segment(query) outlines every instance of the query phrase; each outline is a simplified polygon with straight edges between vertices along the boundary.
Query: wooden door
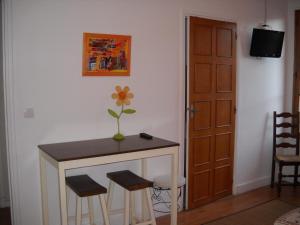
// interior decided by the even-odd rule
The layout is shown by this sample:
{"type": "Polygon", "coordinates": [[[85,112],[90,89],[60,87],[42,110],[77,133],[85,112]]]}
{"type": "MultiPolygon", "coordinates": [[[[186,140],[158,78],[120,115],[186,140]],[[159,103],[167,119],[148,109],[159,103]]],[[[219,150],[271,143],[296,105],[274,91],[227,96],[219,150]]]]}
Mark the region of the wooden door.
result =
{"type": "Polygon", "coordinates": [[[236,24],[192,17],[190,19],[189,70],[189,177],[188,194],[189,208],[194,208],[232,193],[233,169],[233,156],[235,133],[235,128],[236,64],[236,24]]]}

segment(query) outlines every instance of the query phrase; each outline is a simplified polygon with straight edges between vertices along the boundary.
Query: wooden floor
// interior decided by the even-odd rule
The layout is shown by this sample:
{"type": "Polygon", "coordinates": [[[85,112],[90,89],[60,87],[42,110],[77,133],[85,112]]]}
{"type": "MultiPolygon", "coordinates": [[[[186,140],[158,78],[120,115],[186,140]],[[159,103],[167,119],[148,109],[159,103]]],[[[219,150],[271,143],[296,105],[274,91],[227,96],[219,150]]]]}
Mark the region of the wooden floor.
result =
{"type": "MultiPolygon", "coordinates": [[[[250,192],[245,193],[240,195],[227,197],[210,204],[204,206],[196,209],[182,212],[179,213],[178,217],[178,221],[177,225],[198,225],[221,218],[264,203],[272,200],[277,198],[277,194],[276,189],[272,189],[268,187],[263,187],[250,192]]],[[[292,203],[300,203],[300,188],[295,189],[292,187],[283,187],[282,193],[280,199],[287,202],[292,203]]],[[[157,225],[170,225],[170,220],[168,216],[158,218],[157,225]]]]}
{"type": "MultiPolygon", "coordinates": [[[[177,225],[198,225],[212,221],[222,217],[227,216],[258,205],[272,200],[277,198],[277,194],[276,189],[272,189],[268,187],[264,187],[240,195],[227,197],[210,204],[204,206],[196,209],[182,212],[179,213],[178,217],[178,221],[177,225]]],[[[289,203],[295,203],[300,204],[300,188],[287,187],[283,187],[282,193],[280,199],[289,203]]],[[[0,209],[0,225],[11,225],[10,220],[9,208],[0,209]]],[[[157,225],[169,225],[169,216],[157,218],[157,225]]]]}

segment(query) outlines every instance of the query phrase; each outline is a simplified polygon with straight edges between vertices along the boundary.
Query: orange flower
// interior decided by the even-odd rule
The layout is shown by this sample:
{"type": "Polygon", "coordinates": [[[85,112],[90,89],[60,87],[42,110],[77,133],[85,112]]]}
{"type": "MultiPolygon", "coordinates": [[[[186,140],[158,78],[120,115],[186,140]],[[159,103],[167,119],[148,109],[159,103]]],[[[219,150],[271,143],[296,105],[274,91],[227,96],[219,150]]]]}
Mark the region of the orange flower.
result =
{"type": "Polygon", "coordinates": [[[133,93],[129,92],[129,90],[130,90],[128,86],[126,86],[122,89],[120,86],[116,86],[115,88],[116,92],[112,94],[112,98],[115,99],[116,99],[116,103],[118,106],[125,105],[123,104],[128,105],[130,104],[130,98],[131,100],[134,96],[133,93]]]}

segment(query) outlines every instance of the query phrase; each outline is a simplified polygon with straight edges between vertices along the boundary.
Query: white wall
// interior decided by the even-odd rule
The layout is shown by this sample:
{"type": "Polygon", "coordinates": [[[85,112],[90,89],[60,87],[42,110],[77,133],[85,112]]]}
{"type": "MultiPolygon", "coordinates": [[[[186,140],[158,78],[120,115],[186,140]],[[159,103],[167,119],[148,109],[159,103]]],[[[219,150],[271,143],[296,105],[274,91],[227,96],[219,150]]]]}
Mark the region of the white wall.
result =
{"type": "MultiPolygon", "coordinates": [[[[41,225],[41,211],[38,156],[37,144],[90,138],[111,137],[115,131],[115,122],[107,114],[106,109],[114,104],[110,96],[116,84],[129,85],[135,94],[132,106],[137,109],[136,115],[129,116],[122,121],[121,128],[127,135],[145,131],[158,136],[183,143],[183,97],[184,93],[183,56],[183,15],[190,14],[211,18],[237,22],[238,28],[237,55],[237,104],[238,104],[235,164],[235,192],[241,192],[269,182],[271,151],[271,111],[282,109],[284,92],[283,88],[285,64],[284,57],[280,59],[255,59],[248,56],[252,28],[263,22],[263,1],[259,0],[171,0],[155,0],[151,1],[131,0],[126,1],[116,0],[50,0],[6,0],[12,2],[11,19],[8,25],[12,28],[13,96],[15,112],[12,117],[15,121],[15,148],[11,149],[16,154],[17,176],[15,186],[19,186],[18,202],[16,208],[20,209],[19,225],[41,225]],[[82,43],[82,32],[126,34],[132,35],[132,72],[130,77],[81,77],[82,43]],[[23,115],[25,108],[34,108],[35,118],[25,119],[23,115]]],[[[270,0],[269,22],[274,29],[285,30],[286,2],[279,0],[270,0]]],[[[51,224],[59,224],[57,190],[57,178],[54,170],[49,167],[51,224]]],[[[138,163],[126,163],[117,165],[70,172],[75,173],[87,172],[94,178],[106,185],[105,172],[121,168],[137,169],[138,163]]],[[[149,165],[150,177],[167,172],[168,162],[165,158],[153,160],[149,165]]],[[[113,224],[121,224],[115,220],[113,224]]]]}
{"type": "MultiPolygon", "coordinates": [[[[3,74],[3,56],[1,53],[0,58],[0,208],[3,207],[8,207],[9,205],[9,192],[8,177],[7,162],[6,147],[5,126],[5,119],[4,115],[5,111],[4,102],[4,95],[3,74]]],[[[0,4],[0,29],[1,33],[0,38],[0,51],[2,54],[2,24],[2,20],[1,1],[0,4]]]]}

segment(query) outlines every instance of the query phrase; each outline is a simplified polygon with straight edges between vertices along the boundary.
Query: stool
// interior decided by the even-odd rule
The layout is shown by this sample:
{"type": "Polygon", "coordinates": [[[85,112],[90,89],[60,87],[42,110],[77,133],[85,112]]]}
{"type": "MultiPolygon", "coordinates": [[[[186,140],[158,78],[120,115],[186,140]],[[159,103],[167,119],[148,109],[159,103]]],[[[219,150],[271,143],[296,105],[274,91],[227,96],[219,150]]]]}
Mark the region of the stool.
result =
{"type": "MultiPolygon", "coordinates": [[[[168,175],[164,175],[153,178],[153,182],[154,182],[152,198],[153,202],[154,210],[155,212],[164,213],[170,213],[171,201],[171,195],[169,192],[171,189],[172,185],[171,177],[168,175]],[[164,208],[162,209],[158,207],[160,206],[164,206],[164,208]],[[164,198],[164,193],[166,193],[165,197],[164,198]]],[[[182,175],[178,177],[177,187],[179,191],[178,190],[177,203],[177,208],[179,212],[181,208],[179,201],[182,194],[182,188],[185,184],[185,179],[182,175]]]]}
{"type": "Polygon", "coordinates": [[[116,183],[124,188],[125,200],[124,225],[129,225],[131,218],[131,223],[134,225],[156,225],[156,222],[153,210],[150,192],[150,187],[153,187],[153,182],[147,180],[141,177],[140,177],[128,170],[123,170],[125,171],[120,171],[109,173],[108,172],[107,177],[111,180],[109,185],[107,207],[109,212],[111,208],[112,196],[113,187],[114,183],[116,183]],[[146,191],[146,195],[148,208],[150,215],[150,220],[139,223],[136,223],[135,214],[134,198],[133,191],[142,190],[144,189],[146,191]]]}
{"type": "Polygon", "coordinates": [[[80,175],[76,176],[66,177],[66,183],[67,187],[68,187],[75,192],[77,196],[76,203],[77,207],[76,208],[76,225],[81,225],[82,209],[81,210],[82,198],[87,196],[88,202],[89,220],[91,225],[94,225],[94,218],[93,207],[92,196],[98,195],[99,197],[100,204],[102,209],[102,213],[105,225],[109,225],[109,220],[107,212],[106,204],[105,199],[103,194],[107,193],[107,189],[96,182],[87,175],[80,175]]]}

